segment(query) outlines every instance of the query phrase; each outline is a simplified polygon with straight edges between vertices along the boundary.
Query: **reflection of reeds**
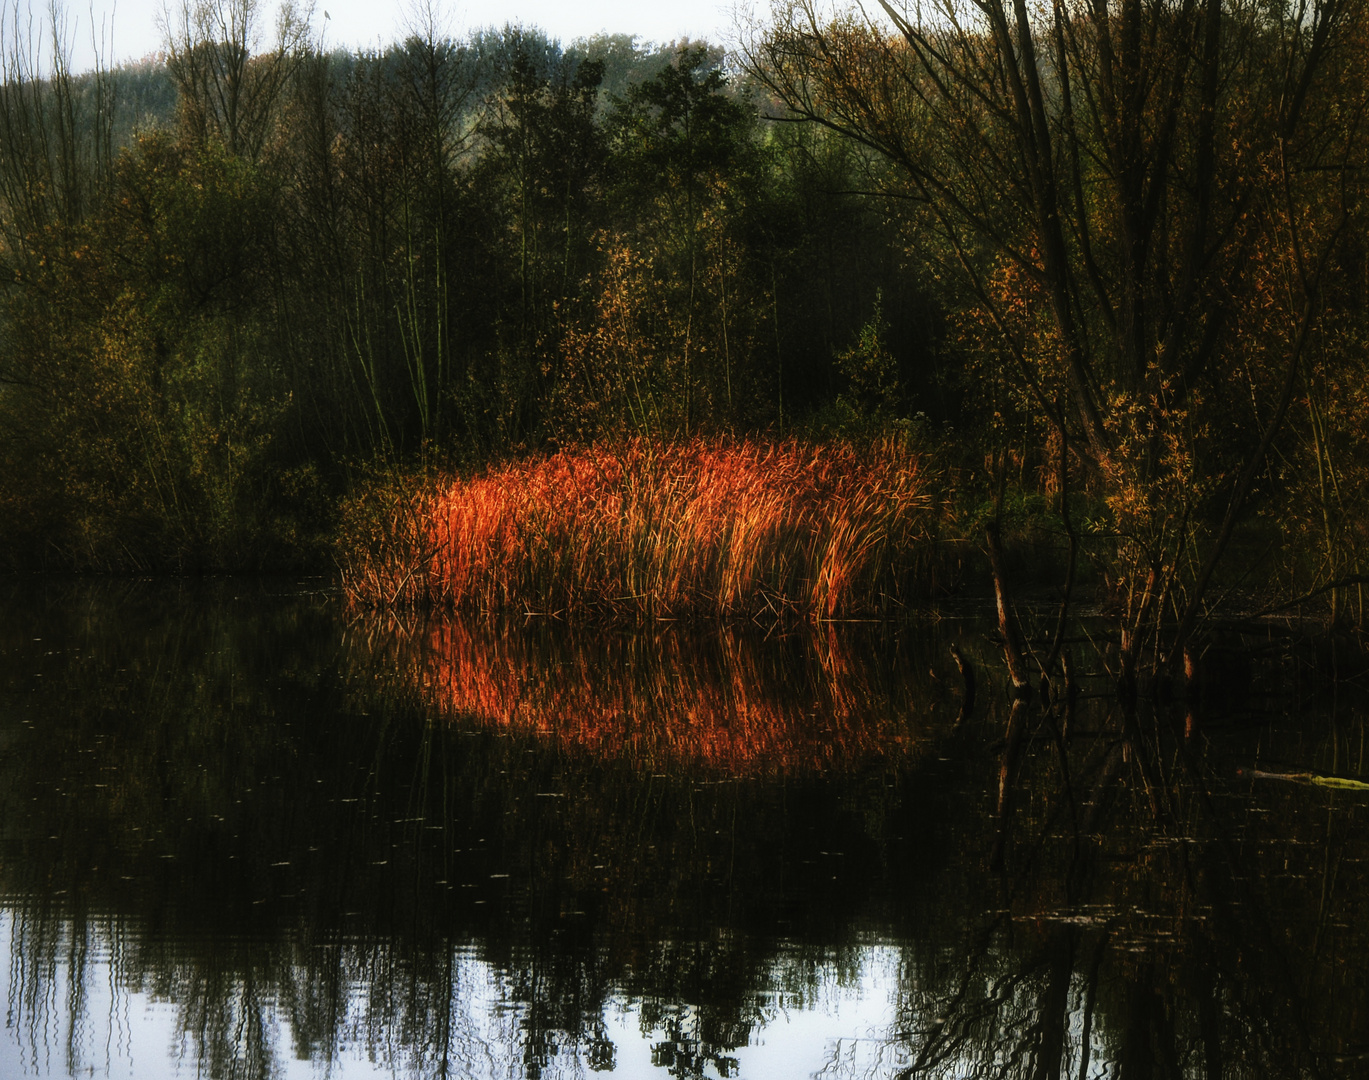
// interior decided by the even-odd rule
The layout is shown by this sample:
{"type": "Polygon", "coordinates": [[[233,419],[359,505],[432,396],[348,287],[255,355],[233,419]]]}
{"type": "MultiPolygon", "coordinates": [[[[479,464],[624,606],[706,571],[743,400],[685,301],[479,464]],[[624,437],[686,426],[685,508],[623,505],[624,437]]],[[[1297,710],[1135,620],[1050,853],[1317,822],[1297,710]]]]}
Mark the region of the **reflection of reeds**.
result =
{"type": "Polygon", "coordinates": [[[401,680],[420,687],[432,709],[502,730],[542,735],[572,750],[653,769],[696,768],[723,775],[791,775],[849,769],[911,753],[919,741],[908,724],[911,689],[895,671],[883,669],[866,653],[857,656],[840,634],[830,631],[803,636],[800,648],[787,648],[722,628],[715,636],[669,631],[660,634],[586,637],[445,621],[434,626],[401,661],[401,680]]]}
{"type": "Polygon", "coordinates": [[[616,446],[598,446],[493,469],[475,478],[427,483],[391,505],[393,520],[380,531],[353,529],[344,544],[345,585],[353,599],[365,604],[392,604],[498,610],[633,612],[657,616],[750,614],[791,611],[824,619],[885,610],[925,584],[935,505],[917,460],[892,445],[868,448],[698,441],[673,446],[639,440],[616,446]]]}

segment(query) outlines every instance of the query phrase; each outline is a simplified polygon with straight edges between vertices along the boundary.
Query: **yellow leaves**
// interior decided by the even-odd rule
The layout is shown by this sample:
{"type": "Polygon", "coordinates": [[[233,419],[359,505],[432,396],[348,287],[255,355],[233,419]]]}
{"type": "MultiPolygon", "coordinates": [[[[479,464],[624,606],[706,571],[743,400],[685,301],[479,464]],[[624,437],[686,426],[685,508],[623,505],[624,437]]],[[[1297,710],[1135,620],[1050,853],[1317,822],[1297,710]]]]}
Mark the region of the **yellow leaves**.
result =
{"type": "Polygon", "coordinates": [[[605,235],[599,244],[607,256],[594,320],[588,330],[569,328],[562,343],[565,361],[563,385],[559,389],[558,406],[569,419],[570,431],[580,436],[589,436],[626,421],[632,431],[656,431],[671,422],[671,410],[679,406],[668,392],[672,363],[668,313],[663,308],[651,258],[639,253],[621,237],[605,235]]]}

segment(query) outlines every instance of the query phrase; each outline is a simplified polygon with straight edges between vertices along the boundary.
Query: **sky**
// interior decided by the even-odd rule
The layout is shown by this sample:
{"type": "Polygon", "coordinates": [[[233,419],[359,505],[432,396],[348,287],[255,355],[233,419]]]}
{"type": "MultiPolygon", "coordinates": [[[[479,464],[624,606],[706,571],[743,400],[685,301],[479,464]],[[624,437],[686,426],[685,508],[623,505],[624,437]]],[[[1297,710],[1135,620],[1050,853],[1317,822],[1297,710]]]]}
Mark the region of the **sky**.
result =
{"type": "MultiPolygon", "coordinates": [[[[565,0],[435,0],[437,11],[457,38],[476,28],[515,22],[538,27],[565,42],[603,32],[634,34],[645,41],[666,42],[686,37],[731,42],[738,0],[636,0],[586,0],[578,3],[565,0]]],[[[108,64],[133,61],[158,52],[162,41],[157,19],[164,0],[64,0],[68,39],[72,42],[73,70],[92,68],[95,55],[91,32],[111,43],[102,50],[108,64]]],[[[314,26],[327,48],[387,45],[401,38],[413,0],[316,0],[314,26]]],[[[36,23],[45,23],[48,0],[19,0],[21,26],[30,13],[36,23]]],[[[275,0],[260,0],[267,37],[274,25],[275,0]]],[[[5,33],[13,32],[13,7],[5,20],[5,33]]],[[[744,11],[766,0],[739,0],[744,11]]]]}

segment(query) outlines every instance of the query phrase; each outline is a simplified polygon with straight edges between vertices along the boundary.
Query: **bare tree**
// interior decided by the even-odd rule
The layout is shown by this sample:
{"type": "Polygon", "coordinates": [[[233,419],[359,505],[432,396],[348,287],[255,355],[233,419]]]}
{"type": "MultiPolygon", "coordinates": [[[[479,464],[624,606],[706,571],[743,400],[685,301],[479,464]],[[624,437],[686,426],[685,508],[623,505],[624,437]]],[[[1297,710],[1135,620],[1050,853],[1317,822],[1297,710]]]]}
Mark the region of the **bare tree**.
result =
{"type": "Polygon", "coordinates": [[[1362,0],[1051,0],[947,0],[830,12],[813,0],[783,0],[744,51],[748,69],[793,113],[858,141],[893,163],[904,193],[922,201],[949,264],[981,317],[1003,378],[1030,412],[1087,465],[1093,490],[1109,504],[1124,602],[1122,675],[1130,679],[1143,646],[1166,610],[1171,613],[1170,657],[1194,630],[1210,582],[1287,412],[1303,354],[1318,330],[1318,297],[1349,214],[1364,102],[1363,56],[1354,47],[1362,0]],[[1244,356],[1240,311],[1273,293],[1258,277],[1276,262],[1283,280],[1279,356],[1262,346],[1259,361],[1244,356]],[[1232,407],[1227,376],[1239,367],[1250,386],[1247,412],[1232,407]]]}
{"type": "Polygon", "coordinates": [[[184,0],[178,9],[164,8],[159,18],[166,45],[168,67],[180,94],[181,120],[187,134],[196,139],[219,137],[230,152],[255,160],[259,157],[270,136],[285,89],[294,70],[309,45],[311,6],[298,8],[292,0],[283,0],[277,13],[275,42],[268,51],[261,52],[261,14],[259,0],[184,0]]]}
{"type": "Polygon", "coordinates": [[[82,219],[109,178],[112,156],[113,91],[98,48],[94,71],[79,77],[71,70],[72,31],[59,1],[49,3],[46,25],[35,25],[31,13],[24,17],[17,2],[0,16],[0,234],[7,259],[23,263],[30,239],[42,228],[58,224],[73,225],[82,219]]]}

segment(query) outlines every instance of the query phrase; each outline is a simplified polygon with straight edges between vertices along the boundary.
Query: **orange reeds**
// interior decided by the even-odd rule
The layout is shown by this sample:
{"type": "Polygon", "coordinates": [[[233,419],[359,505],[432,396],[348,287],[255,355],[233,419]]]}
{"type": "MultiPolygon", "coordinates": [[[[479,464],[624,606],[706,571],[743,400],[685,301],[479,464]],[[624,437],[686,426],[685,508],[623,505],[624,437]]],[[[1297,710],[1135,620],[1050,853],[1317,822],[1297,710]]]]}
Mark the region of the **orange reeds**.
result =
{"type": "Polygon", "coordinates": [[[344,543],[345,588],[361,604],[467,608],[481,610],[639,614],[659,617],[793,612],[825,619],[887,611],[919,590],[918,572],[928,568],[936,506],[917,459],[891,445],[858,450],[850,446],[694,441],[670,446],[638,439],[618,446],[600,445],[495,468],[471,479],[427,484],[393,503],[394,521],[383,537],[350,535],[344,543]]]}

